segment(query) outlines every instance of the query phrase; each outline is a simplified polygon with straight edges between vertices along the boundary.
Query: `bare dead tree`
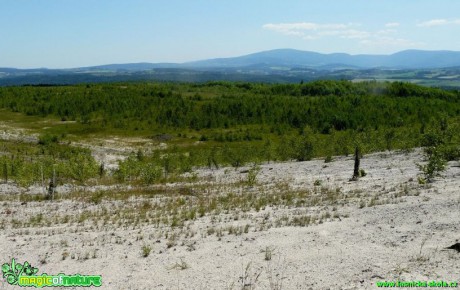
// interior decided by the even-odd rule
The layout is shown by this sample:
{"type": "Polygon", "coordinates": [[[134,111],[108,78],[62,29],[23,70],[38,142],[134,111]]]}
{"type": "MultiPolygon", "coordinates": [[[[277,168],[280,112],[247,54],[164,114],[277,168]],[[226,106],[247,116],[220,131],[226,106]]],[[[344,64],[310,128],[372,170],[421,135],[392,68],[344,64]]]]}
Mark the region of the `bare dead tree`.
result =
{"type": "Polygon", "coordinates": [[[357,181],[360,176],[360,153],[359,148],[357,145],[355,149],[354,162],[354,169],[352,178],[349,180],[353,181],[357,181]]]}
{"type": "Polygon", "coordinates": [[[50,181],[48,189],[48,195],[47,197],[49,200],[53,200],[54,198],[55,191],[56,187],[56,173],[54,168],[53,171],[53,176],[51,180],[50,178],[50,181]]]}

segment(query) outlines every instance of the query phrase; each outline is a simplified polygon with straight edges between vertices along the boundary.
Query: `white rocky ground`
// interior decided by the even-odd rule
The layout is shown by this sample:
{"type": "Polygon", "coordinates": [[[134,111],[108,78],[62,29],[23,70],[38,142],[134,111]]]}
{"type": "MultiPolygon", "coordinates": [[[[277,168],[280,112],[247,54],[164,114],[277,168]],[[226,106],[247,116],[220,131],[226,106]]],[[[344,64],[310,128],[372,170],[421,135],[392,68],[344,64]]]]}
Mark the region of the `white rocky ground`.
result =
{"type": "MultiPolygon", "coordinates": [[[[10,262],[14,256],[20,263],[26,260],[39,269],[39,273],[96,274],[102,275],[103,284],[100,289],[333,289],[376,289],[376,281],[442,280],[447,281],[460,281],[460,253],[445,248],[460,241],[460,170],[458,162],[451,162],[442,177],[427,185],[418,185],[416,162],[421,162],[420,150],[409,153],[378,153],[365,156],[361,163],[368,175],[355,182],[350,182],[353,165],[352,157],[338,157],[330,164],[320,160],[265,164],[257,177],[258,185],[251,187],[234,185],[247,178],[244,169],[222,168],[217,170],[197,169],[196,194],[220,194],[207,192],[211,186],[222,185],[222,192],[236,189],[262,195],[278,187],[281,195],[283,190],[307,189],[318,194],[321,200],[314,207],[277,206],[243,212],[237,210],[207,215],[189,222],[181,229],[145,223],[114,226],[84,222],[72,222],[73,218],[85,212],[100,212],[102,207],[115,210],[138,206],[141,198],[132,198],[122,201],[102,201],[97,205],[74,199],[21,203],[16,197],[24,190],[7,183],[1,186],[0,216],[3,228],[0,233],[0,263],[10,262]],[[54,223],[23,227],[15,225],[14,219],[31,219],[41,212],[43,218],[70,215],[69,223],[54,223]],[[285,217],[308,215],[317,216],[316,221],[305,227],[295,227],[282,223],[285,217]],[[321,187],[330,192],[339,189],[342,197],[334,202],[323,202],[321,187]],[[229,229],[249,225],[246,233],[229,233],[229,229]],[[146,258],[142,255],[142,246],[149,246],[152,250],[146,258]]],[[[18,289],[2,281],[0,289],[18,289]]],[[[155,196],[149,201],[160,202],[163,197],[155,196]]],[[[168,187],[181,187],[185,184],[172,184],[168,187]]]]}

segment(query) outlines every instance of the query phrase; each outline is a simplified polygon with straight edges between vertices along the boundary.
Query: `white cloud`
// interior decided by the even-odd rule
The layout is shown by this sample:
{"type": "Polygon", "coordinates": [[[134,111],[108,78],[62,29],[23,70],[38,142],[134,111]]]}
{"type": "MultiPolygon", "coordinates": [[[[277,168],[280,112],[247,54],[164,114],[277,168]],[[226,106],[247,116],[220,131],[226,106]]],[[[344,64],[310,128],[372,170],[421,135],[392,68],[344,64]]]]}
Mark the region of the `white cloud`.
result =
{"type": "Polygon", "coordinates": [[[352,29],[350,29],[341,32],[340,37],[350,39],[361,39],[368,38],[370,35],[370,33],[365,31],[356,30],[352,29]]]}
{"type": "Polygon", "coordinates": [[[310,35],[306,35],[302,37],[304,40],[309,40],[307,41],[316,40],[318,37],[310,35]]]}
{"type": "Polygon", "coordinates": [[[445,19],[434,19],[429,21],[423,22],[418,24],[419,27],[430,27],[444,25],[448,24],[448,21],[445,19]]]}
{"type": "Polygon", "coordinates": [[[397,33],[397,30],[391,29],[382,29],[384,30],[380,30],[376,32],[376,34],[381,35],[386,35],[393,34],[397,33]]]}
{"type": "Polygon", "coordinates": [[[373,31],[360,29],[361,25],[351,23],[347,24],[331,23],[325,24],[309,22],[300,22],[298,23],[290,23],[268,24],[264,25],[263,28],[269,30],[277,32],[285,35],[299,37],[308,41],[317,40],[323,38],[331,38],[344,39],[354,41],[359,45],[368,47],[383,48],[381,47],[402,48],[417,47],[425,45],[423,43],[417,42],[407,39],[398,36],[398,32],[396,28],[400,26],[400,24],[396,22],[387,23],[378,30],[373,31]]]}
{"type": "Polygon", "coordinates": [[[400,23],[396,22],[389,22],[391,23],[387,23],[386,22],[385,27],[389,28],[393,28],[401,26],[400,25],[400,23]]]}
{"type": "Polygon", "coordinates": [[[302,22],[298,23],[289,23],[269,24],[264,24],[262,28],[275,31],[283,33],[291,36],[293,32],[297,33],[307,31],[319,31],[339,29],[345,29],[349,26],[345,24],[321,24],[309,22],[302,22]]]}
{"type": "Polygon", "coordinates": [[[455,24],[460,24],[460,20],[459,19],[455,20],[439,19],[434,19],[432,20],[431,20],[419,23],[417,26],[422,27],[431,27],[448,25],[455,24]]]}
{"type": "Polygon", "coordinates": [[[270,30],[281,33],[285,35],[292,36],[299,36],[307,40],[312,40],[317,39],[321,37],[333,36],[337,36],[342,38],[353,39],[360,39],[368,37],[369,33],[365,31],[362,31],[354,29],[356,25],[352,24],[348,24],[332,23],[324,24],[308,22],[301,22],[297,23],[290,23],[268,24],[263,25],[264,29],[270,30]]]}
{"type": "Polygon", "coordinates": [[[412,40],[401,38],[386,36],[382,36],[384,37],[376,37],[371,39],[367,39],[363,40],[360,42],[362,45],[374,47],[395,47],[399,48],[400,47],[404,48],[413,47],[418,47],[424,45],[424,43],[412,41],[412,40]]]}

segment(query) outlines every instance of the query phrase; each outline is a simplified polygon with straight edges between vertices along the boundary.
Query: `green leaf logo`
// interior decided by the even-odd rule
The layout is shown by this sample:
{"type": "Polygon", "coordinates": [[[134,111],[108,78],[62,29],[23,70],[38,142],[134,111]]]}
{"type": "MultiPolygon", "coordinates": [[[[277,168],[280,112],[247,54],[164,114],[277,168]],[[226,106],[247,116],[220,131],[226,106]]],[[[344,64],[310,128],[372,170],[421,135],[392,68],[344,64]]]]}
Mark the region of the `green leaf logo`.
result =
{"type": "Polygon", "coordinates": [[[11,285],[15,285],[18,284],[19,277],[24,273],[26,275],[30,276],[34,275],[38,272],[38,268],[35,268],[30,265],[27,261],[23,264],[17,263],[16,262],[14,258],[12,258],[11,265],[7,263],[3,264],[2,267],[3,278],[6,278],[7,282],[11,285]]]}

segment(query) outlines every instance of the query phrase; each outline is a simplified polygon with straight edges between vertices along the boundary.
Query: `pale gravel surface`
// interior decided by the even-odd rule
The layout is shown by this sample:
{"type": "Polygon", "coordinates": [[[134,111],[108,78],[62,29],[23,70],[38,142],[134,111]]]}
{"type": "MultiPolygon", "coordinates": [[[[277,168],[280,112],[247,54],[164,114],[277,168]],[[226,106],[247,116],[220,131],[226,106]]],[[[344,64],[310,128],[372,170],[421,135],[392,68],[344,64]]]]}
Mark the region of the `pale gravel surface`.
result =
{"type": "MultiPolygon", "coordinates": [[[[284,214],[310,210],[299,208],[267,208],[259,212],[252,211],[237,221],[222,213],[220,219],[207,216],[190,223],[190,229],[196,233],[193,237],[180,237],[176,245],[168,248],[164,233],[173,230],[144,224],[140,228],[124,227],[117,230],[100,228],[95,230],[89,226],[65,225],[25,229],[12,229],[9,225],[0,232],[0,263],[9,262],[13,256],[20,261],[26,260],[40,269],[39,273],[100,274],[103,278],[103,289],[242,289],[242,280],[254,287],[249,289],[275,289],[274,283],[282,283],[282,289],[376,289],[375,282],[382,280],[460,280],[460,253],[445,248],[460,240],[460,169],[458,162],[450,162],[444,177],[425,187],[417,184],[418,169],[415,164],[421,161],[420,150],[410,153],[378,153],[365,156],[361,163],[368,175],[357,182],[349,182],[354,162],[351,157],[336,157],[334,162],[325,164],[323,160],[264,164],[258,178],[259,188],[284,181],[292,188],[313,188],[314,180],[321,180],[322,185],[329,188],[341,188],[343,192],[351,194],[361,193],[365,197],[379,196],[383,199],[406,188],[417,195],[404,196],[389,204],[360,208],[357,201],[338,207],[338,213],[348,214],[348,218],[326,220],[322,223],[303,227],[274,227],[260,231],[251,226],[249,233],[237,236],[225,234],[220,238],[204,234],[208,227],[251,224],[262,217],[269,216],[267,223],[284,214]],[[141,257],[141,247],[145,244],[152,246],[152,253],[146,258],[141,257]],[[263,251],[268,248],[273,251],[272,259],[266,262],[263,251]],[[62,251],[67,251],[76,257],[62,260],[62,251]],[[183,260],[189,268],[181,270],[176,267],[183,260]],[[95,253],[97,257],[88,259],[76,258],[95,253]],[[246,279],[241,279],[249,265],[246,279]],[[46,264],[39,263],[46,256],[46,264]]],[[[80,213],[85,210],[96,210],[100,205],[85,204],[69,201],[32,203],[22,205],[18,202],[2,202],[0,209],[2,219],[11,220],[11,214],[18,216],[41,212],[45,215],[60,213],[80,213]]],[[[231,184],[245,179],[244,169],[222,168],[217,170],[199,169],[197,174],[201,183],[231,184]]],[[[21,190],[9,184],[0,186],[1,194],[15,194],[21,190]]],[[[1,289],[18,289],[0,282],[1,289]]],[[[106,206],[118,206],[116,201],[101,203],[106,206]]]]}

